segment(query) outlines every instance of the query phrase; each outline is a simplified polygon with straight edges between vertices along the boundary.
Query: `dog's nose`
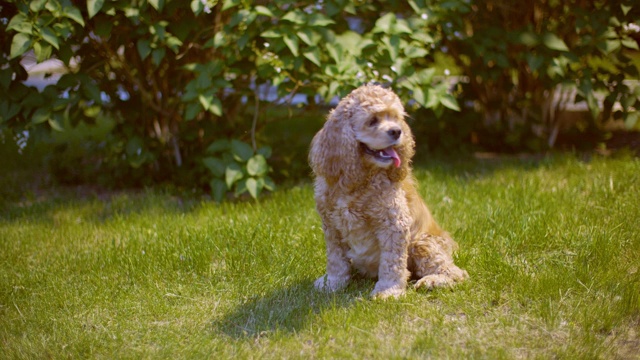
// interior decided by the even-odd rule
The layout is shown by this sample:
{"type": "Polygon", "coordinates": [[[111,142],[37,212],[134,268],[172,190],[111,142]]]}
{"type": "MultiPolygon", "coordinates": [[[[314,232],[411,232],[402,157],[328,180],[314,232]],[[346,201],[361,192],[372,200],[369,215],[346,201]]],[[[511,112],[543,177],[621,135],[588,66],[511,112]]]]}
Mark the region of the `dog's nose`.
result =
{"type": "Polygon", "coordinates": [[[388,135],[395,140],[396,140],[400,137],[402,132],[400,128],[394,128],[387,131],[388,135]]]}

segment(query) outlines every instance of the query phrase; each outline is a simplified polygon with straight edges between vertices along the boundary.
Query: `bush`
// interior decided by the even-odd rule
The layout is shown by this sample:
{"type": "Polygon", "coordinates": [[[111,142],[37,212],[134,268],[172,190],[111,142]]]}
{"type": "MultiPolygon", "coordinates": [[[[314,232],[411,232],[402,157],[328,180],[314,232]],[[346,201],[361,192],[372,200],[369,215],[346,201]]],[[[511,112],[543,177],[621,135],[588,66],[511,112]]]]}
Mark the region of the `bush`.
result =
{"type": "Polygon", "coordinates": [[[89,158],[108,183],[128,186],[170,181],[179,185],[210,186],[215,194],[233,190],[239,196],[246,190],[252,197],[273,186],[267,174],[251,175],[246,167],[242,179],[254,178],[258,187],[243,187],[241,182],[226,181],[226,173],[246,165],[216,157],[225,165],[225,182],[221,182],[218,165],[213,166],[207,148],[222,141],[247,143],[255,157],[265,145],[258,133],[270,120],[264,114],[275,106],[291,106],[295,101],[311,108],[343,95],[363,83],[374,81],[390,84],[405,102],[409,111],[420,110],[438,119],[447,111],[460,111],[456,96],[482,113],[483,124],[476,123],[477,116],[464,115],[460,121],[444,124],[467,140],[479,128],[487,128],[514,146],[521,146],[527,134],[551,138],[554,131],[552,95],[558,86],[571,82],[578,90],[577,100],[586,99],[596,126],[611,115],[615,101],[623,105],[619,115],[631,126],[636,122],[638,92],[621,81],[638,73],[627,55],[638,48],[629,31],[640,10],[637,6],[602,1],[566,3],[542,2],[514,5],[507,1],[472,2],[467,0],[391,2],[383,4],[339,0],[316,2],[253,2],[237,0],[147,1],[14,0],[3,3],[0,12],[0,128],[18,134],[60,131],[104,117],[113,119],[114,127],[108,135],[85,147],[93,152],[89,158]],[[59,59],[68,71],[56,83],[40,91],[22,84],[27,74],[20,60],[30,50],[39,62],[51,58],[59,59]],[[433,65],[441,51],[449,54],[464,76],[453,78],[433,65]],[[598,109],[596,92],[604,92],[603,112],[598,109]]]}
{"type": "MultiPolygon", "coordinates": [[[[165,180],[196,184],[214,184],[214,192],[219,193],[223,186],[203,167],[212,165],[205,151],[214,142],[232,139],[249,143],[256,154],[259,150],[257,132],[267,122],[261,116],[266,108],[278,104],[291,104],[294,95],[311,105],[333,99],[368,81],[392,82],[405,100],[414,99],[416,106],[458,108],[446,86],[434,86],[434,72],[429,66],[434,41],[428,34],[428,22],[418,14],[399,16],[393,8],[382,16],[375,6],[346,1],[309,2],[293,6],[284,1],[258,3],[235,1],[142,1],[138,2],[91,0],[85,3],[66,0],[46,1],[11,1],[2,6],[2,68],[0,76],[0,125],[17,133],[21,131],[61,130],[80,122],[93,123],[98,115],[112,117],[116,122],[111,134],[96,145],[100,161],[96,171],[124,178],[113,182],[135,184],[165,180]],[[27,75],[19,59],[31,49],[39,62],[54,57],[62,61],[69,70],[57,83],[40,92],[21,84],[27,75]]],[[[226,190],[231,190],[234,184],[225,181],[226,190]]]]}
{"type": "Polygon", "coordinates": [[[612,117],[624,120],[628,129],[639,125],[637,108],[640,104],[640,86],[633,86],[623,80],[631,78],[638,79],[638,70],[629,56],[638,56],[638,41],[640,34],[634,21],[640,18],[640,7],[627,1],[536,1],[521,3],[503,0],[472,2],[465,0],[452,0],[431,8],[430,13],[436,23],[441,47],[450,54],[467,79],[462,85],[461,102],[471,102],[482,117],[480,129],[491,146],[498,142],[503,147],[538,150],[553,145],[561,125],[557,115],[567,103],[585,101],[589,109],[591,121],[589,127],[593,131],[602,132],[603,124],[612,117]],[[575,98],[558,101],[566,90],[575,92],[575,98]],[[616,103],[620,104],[620,109],[613,111],[616,103]]]}

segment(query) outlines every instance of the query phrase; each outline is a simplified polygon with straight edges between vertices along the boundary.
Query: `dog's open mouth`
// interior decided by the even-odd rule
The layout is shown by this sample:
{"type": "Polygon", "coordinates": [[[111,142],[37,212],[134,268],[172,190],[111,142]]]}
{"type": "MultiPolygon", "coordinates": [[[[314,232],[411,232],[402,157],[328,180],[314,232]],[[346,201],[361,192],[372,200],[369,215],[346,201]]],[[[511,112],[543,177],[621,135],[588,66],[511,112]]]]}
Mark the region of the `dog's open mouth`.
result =
{"type": "Polygon", "coordinates": [[[376,159],[383,162],[393,161],[394,166],[397,168],[401,165],[401,160],[398,154],[392,146],[382,149],[376,150],[369,148],[366,144],[362,143],[365,153],[372,156],[376,159]]]}

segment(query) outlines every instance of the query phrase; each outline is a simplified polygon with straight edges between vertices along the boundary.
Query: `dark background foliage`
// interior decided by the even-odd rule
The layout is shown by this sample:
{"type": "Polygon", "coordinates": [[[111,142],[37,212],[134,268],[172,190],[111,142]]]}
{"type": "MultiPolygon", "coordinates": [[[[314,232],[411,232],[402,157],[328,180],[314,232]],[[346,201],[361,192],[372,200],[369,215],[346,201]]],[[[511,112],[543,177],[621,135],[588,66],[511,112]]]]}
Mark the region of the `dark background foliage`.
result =
{"type": "Polygon", "coordinates": [[[505,0],[479,1],[466,0],[389,2],[333,1],[308,2],[213,0],[174,1],[40,0],[4,2],[0,8],[0,127],[4,141],[16,141],[22,147],[46,144],[52,148],[48,162],[56,179],[62,182],[96,182],[117,188],[162,183],[209,189],[217,200],[228,194],[258,196],[264,190],[273,190],[276,183],[306,176],[306,147],[333,102],[361,84],[374,80],[393,88],[406,103],[419,143],[428,150],[448,153],[475,150],[506,151],[541,151],[555,147],[562,138],[602,142],[613,128],[638,128],[638,48],[640,7],[628,1],[534,1],[521,4],[505,0]],[[43,71],[56,80],[39,89],[26,85],[28,67],[57,58],[56,69],[43,71]],[[575,111],[575,104],[585,104],[584,111],[575,111]]]}

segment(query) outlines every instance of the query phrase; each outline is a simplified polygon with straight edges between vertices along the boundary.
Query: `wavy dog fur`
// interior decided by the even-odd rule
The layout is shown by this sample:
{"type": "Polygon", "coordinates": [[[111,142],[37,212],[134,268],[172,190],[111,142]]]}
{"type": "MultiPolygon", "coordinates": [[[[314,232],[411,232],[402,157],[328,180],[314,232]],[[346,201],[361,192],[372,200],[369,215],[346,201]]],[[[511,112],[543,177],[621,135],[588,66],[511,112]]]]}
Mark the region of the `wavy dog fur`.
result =
{"type": "Polygon", "coordinates": [[[415,287],[427,287],[450,286],[468,277],[467,272],[454,265],[452,254],[457,245],[450,235],[439,227],[417,191],[411,168],[415,144],[410,128],[404,120],[405,110],[396,94],[377,85],[363,85],[352,92],[331,111],[325,124],[312,141],[309,160],[315,176],[314,188],[317,210],[322,219],[327,255],[327,273],[315,281],[316,290],[335,291],[347,286],[353,268],[364,275],[378,280],[371,295],[375,298],[397,297],[404,294],[410,275],[417,279],[415,287]]]}

